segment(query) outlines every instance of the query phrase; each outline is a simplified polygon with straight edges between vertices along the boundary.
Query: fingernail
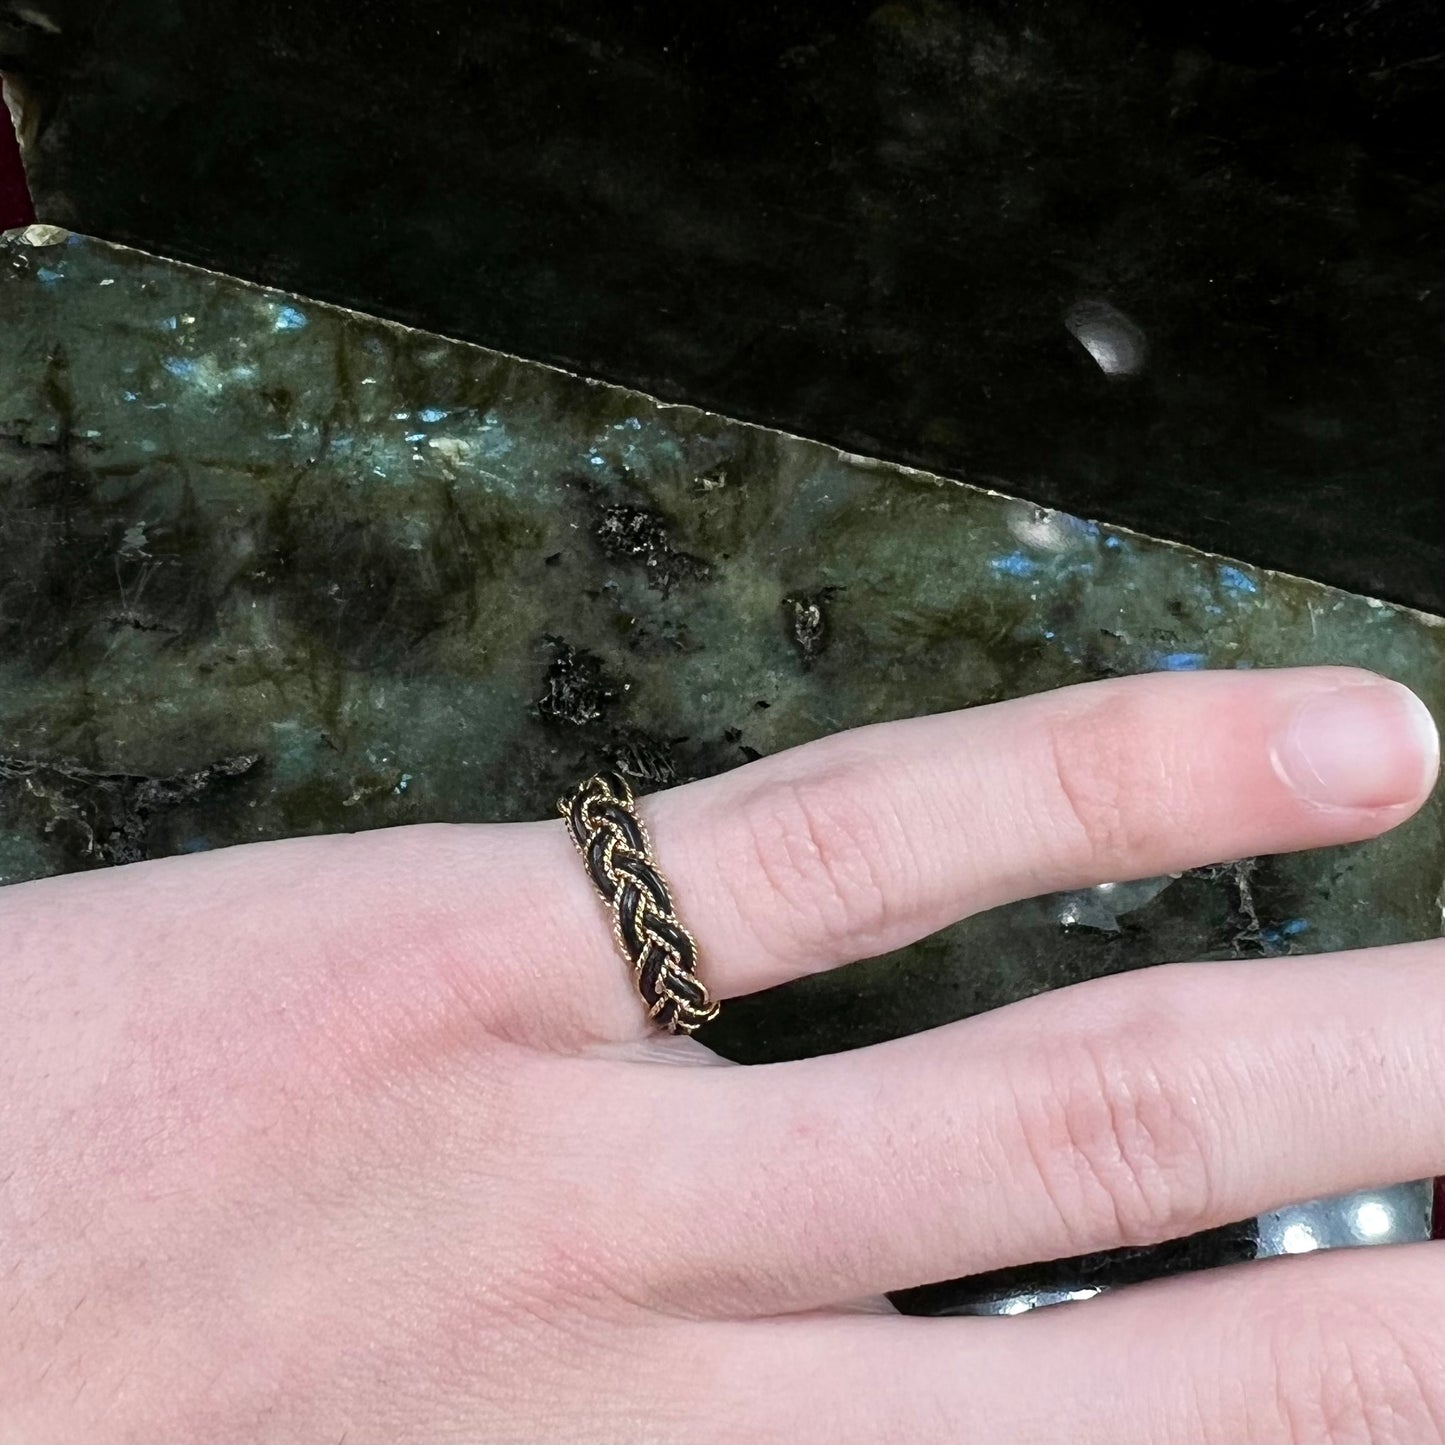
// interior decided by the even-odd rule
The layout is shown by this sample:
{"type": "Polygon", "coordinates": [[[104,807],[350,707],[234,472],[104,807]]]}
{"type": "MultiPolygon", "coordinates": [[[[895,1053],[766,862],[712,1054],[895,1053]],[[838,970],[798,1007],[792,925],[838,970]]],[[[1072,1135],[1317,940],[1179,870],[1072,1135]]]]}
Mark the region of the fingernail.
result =
{"type": "Polygon", "coordinates": [[[1391,682],[1353,685],[1307,697],[1284,727],[1272,754],[1276,773],[1304,800],[1323,806],[1370,809],[1418,802],[1433,781],[1439,762],[1439,740],[1435,723],[1422,702],[1409,689],[1391,682]]]}

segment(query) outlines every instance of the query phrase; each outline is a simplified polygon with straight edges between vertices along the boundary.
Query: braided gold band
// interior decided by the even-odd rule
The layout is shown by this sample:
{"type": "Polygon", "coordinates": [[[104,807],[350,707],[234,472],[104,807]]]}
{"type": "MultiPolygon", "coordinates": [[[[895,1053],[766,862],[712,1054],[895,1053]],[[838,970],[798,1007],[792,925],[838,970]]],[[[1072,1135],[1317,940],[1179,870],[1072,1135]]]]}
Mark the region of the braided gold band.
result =
{"type": "Polygon", "coordinates": [[[656,870],[647,833],[635,810],[635,799],[628,781],[616,772],[603,772],[592,776],[562,796],[557,806],[595,887],[613,913],[613,933],[622,952],[632,966],[635,984],[650,1017],[661,1029],[689,1034],[717,1015],[719,1008],[696,975],[697,948],[694,939],[676,918],[666,884],[656,870]]]}

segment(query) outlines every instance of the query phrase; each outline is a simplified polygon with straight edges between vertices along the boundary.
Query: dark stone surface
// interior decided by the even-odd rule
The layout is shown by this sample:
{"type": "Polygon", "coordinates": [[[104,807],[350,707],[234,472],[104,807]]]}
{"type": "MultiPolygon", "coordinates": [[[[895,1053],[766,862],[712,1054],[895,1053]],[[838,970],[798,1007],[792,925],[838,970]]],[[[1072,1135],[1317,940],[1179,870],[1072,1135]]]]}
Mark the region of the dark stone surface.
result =
{"type": "MultiPolygon", "coordinates": [[[[1445,628],[1439,619],[1104,527],[988,492],[576,378],[556,370],[40,228],[0,244],[0,882],[301,832],[546,816],[563,786],[612,763],[649,791],[857,724],[987,702],[1095,677],[1151,670],[1331,662],[1369,666],[1415,686],[1438,717],[1445,711],[1445,628]]],[[[1403,941],[1437,928],[1442,859],[1440,793],[1415,821],[1359,847],[1256,860],[1018,904],[965,921],[905,951],[731,1003],[705,1037],[725,1055],[758,1062],[856,1046],[969,1015],[1051,987],[1172,958],[1247,957],[1403,941]]],[[[1026,1271],[1030,1288],[1131,1278],[1145,1265],[1137,1253],[1026,1271]]],[[[1159,1261],[1221,1261],[1241,1248],[1237,1231],[1179,1247],[1159,1261]]],[[[967,1283],[909,1297],[909,1308],[958,1309],[984,1287],[967,1283]]]]}
{"type": "Polygon", "coordinates": [[[1007,1268],[976,1275],[965,1281],[950,1282],[895,1292],[890,1298],[901,1313],[927,1315],[970,1313],[1017,1313],[1020,1302],[1060,1302],[1055,1296],[1073,1294],[1085,1297],[1099,1291],[1191,1271],[1250,1261],[1257,1257],[1258,1234],[1253,1221],[1243,1221],[1156,1246],[1120,1248],[1038,1264],[1007,1268]]]}
{"type": "Polygon", "coordinates": [[[29,224],[35,218],[21,159],[17,136],[14,127],[8,123],[4,111],[0,109],[0,231],[29,224]]]}
{"type": "MultiPolygon", "coordinates": [[[[0,64],[16,73],[41,217],[601,376],[1383,597],[1445,611],[1443,206],[1445,202],[1445,18],[1435,0],[1218,0],[742,1],[724,6],[373,0],[0,0],[0,64]]],[[[646,545],[644,520],[621,520],[618,545],[646,545]]]]}

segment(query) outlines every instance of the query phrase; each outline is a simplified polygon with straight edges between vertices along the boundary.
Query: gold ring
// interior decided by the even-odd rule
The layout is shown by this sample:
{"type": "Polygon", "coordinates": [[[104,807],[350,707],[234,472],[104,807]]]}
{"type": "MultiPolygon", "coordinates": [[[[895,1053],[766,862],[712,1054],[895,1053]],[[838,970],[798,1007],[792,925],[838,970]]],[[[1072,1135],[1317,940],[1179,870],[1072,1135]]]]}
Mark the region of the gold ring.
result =
{"type": "Polygon", "coordinates": [[[697,942],[675,916],[667,885],[655,868],[649,838],[637,812],[631,785],[618,773],[609,771],[595,774],[562,796],[557,806],[595,887],[612,912],[614,937],[633,970],[635,985],[652,1021],[662,1029],[690,1034],[717,1015],[720,1009],[696,974],[697,942]]]}

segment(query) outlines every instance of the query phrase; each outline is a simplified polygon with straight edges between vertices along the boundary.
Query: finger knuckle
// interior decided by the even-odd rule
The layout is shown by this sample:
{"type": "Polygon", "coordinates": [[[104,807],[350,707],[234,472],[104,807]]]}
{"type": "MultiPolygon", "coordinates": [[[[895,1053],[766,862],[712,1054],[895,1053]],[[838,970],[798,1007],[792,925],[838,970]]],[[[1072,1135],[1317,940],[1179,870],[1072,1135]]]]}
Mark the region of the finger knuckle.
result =
{"type": "Polygon", "coordinates": [[[886,814],[869,802],[852,767],[845,763],[766,785],[744,801],[738,813],[751,866],[733,876],[760,882],[767,895],[767,906],[758,910],[755,900],[740,900],[740,911],[760,928],[775,936],[768,941],[779,951],[827,956],[844,948],[861,956],[888,928],[890,889],[885,875],[897,859],[901,844],[886,814]]]}
{"type": "Polygon", "coordinates": [[[1215,1194],[1213,1133],[1200,1088],[1169,1043],[1182,1032],[1154,1015],[1140,1015],[1053,1043],[1030,1077],[1015,1089],[1023,1151],[1067,1236],[1081,1251],[1117,1244],[1143,1244],[1190,1232],[1211,1216],[1215,1194]]]}
{"type": "Polygon", "coordinates": [[[1139,699],[1122,689],[1085,707],[1063,712],[1046,726],[1054,803],[1049,810],[1050,819],[1063,818],[1070,832],[1064,843],[1071,856],[1082,853],[1085,866],[1100,877],[1111,877],[1120,866],[1151,852],[1171,834],[1179,821],[1169,805],[1175,770],[1165,765],[1153,743],[1154,731],[1139,699]]]}
{"type": "Polygon", "coordinates": [[[1407,1311],[1397,1320],[1388,1314],[1388,1301],[1375,1304],[1316,1288],[1284,1291],[1265,1324],[1264,1350],[1268,1423],[1298,1445],[1329,1445],[1349,1441],[1439,1441],[1445,1438],[1445,1369],[1428,1331],[1419,1330],[1407,1311]]]}

